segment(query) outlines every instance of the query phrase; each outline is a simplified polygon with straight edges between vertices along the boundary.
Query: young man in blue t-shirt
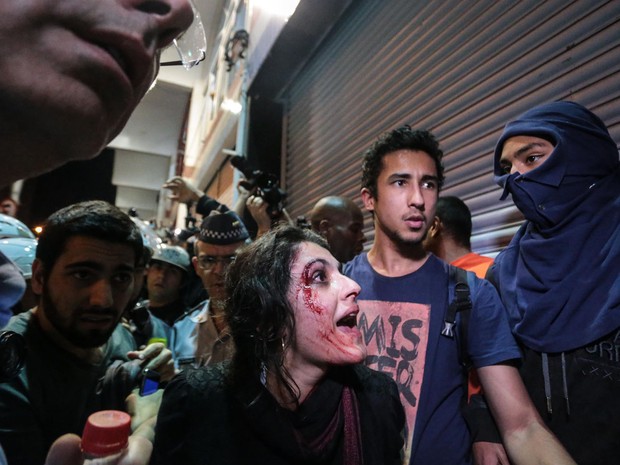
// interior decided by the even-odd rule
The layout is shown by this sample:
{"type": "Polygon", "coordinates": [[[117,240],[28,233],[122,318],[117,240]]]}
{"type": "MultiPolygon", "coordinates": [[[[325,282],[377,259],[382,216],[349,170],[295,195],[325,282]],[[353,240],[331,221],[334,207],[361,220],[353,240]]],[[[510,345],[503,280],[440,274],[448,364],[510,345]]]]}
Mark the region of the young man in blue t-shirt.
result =
{"type": "MultiPolygon", "coordinates": [[[[361,285],[359,325],[368,348],[367,365],[390,374],[397,382],[407,415],[407,444],[406,459],[410,464],[463,465],[471,463],[471,439],[460,409],[465,390],[464,374],[457,340],[441,335],[449,299],[449,266],[424,250],[423,241],[435,214],[435,206],[443,180],[442,153],[433,135],[426,131],[417,131],[405,126],[384,135],[365,153],[361,192],[365,208],[373,214],[375,229],[375,241],[369,252],[358,256],[346,265],[345,273],[361,285]]],[[[510,332],[505,311],[491,283],[470,276],[469,283],[473,307],[469,314],[467,354],[476,368],[512,463],[574,463],[557,441],[543,425],[527,394],[514,363],[519,357],[518,348],[510,332]]]]}

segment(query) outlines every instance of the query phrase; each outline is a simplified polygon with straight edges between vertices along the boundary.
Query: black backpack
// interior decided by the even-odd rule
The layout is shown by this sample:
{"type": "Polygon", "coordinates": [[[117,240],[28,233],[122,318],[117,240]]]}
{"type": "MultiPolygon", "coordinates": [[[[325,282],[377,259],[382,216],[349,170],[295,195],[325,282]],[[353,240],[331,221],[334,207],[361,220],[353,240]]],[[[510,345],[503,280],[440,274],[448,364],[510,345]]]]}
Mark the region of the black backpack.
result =
{"type": "Polygon", "coordinates": [[[449,286],[452,296],[452,300],[449,305],[444,318],[444,325],[441,334],[445,337],[456,339],[458,346],[460,362],[466,372],[472,365],[468,353],[467,346],[467,342],[469,318],[472,305],[470,290],[466,270],[450,265],[449,266],[449,286]],[[459,316],[457,323],[457,315],[459,316]]]}
{"type": "Polygon", "coordinates": [[[467,348],[468,326],[472,305],[467,271],[450,265],[449,274],[449,290],[452,300],[448,307],[444,320],[444,326],[441,334],[446,337],[455,339],[458,346],[460,364],[463,368],[465,393],[462,405],[462,413],[472,435],[472,441],[483,441],[501,444],[502,440],[498,429],[482,394],[475,394],[468,402],[467,397],[468,373],[473,366],[467,348]]]}

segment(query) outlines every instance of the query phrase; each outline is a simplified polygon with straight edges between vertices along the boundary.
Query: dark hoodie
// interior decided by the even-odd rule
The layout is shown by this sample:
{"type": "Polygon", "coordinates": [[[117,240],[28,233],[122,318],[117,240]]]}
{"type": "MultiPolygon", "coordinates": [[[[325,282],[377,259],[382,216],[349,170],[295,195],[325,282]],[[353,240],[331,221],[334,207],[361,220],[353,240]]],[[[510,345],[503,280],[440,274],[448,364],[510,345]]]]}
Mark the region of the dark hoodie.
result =
{"type": "Polygon", "coordinates": [[[496,180],[504,189],[503,200],[510,192],[514,202],[527,220],[504,251],[496,259],[494,271],[502,299],[508,310],[511,326],[517,338],[528,347],[541,352],[563,352],[588,345],[620,327],[620,165],[616,143],[611,138],[603,122],[595,115],[577,103],[560,101],[539,106],[525,113],[507,125],[496,146],[494,166],[496,180]],[[499,162],[504,142],[509,138],[518,135],[538,136],[552,142],[555,148],[544,164],[525,174],[503,174],[499,162]]]}

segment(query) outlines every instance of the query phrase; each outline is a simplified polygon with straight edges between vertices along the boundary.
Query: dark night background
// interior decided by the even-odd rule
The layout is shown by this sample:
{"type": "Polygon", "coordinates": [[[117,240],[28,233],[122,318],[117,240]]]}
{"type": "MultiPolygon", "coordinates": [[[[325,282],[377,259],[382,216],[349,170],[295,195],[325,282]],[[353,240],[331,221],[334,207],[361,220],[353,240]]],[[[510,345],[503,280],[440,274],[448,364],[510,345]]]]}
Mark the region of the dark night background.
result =
{"type": "MultiPolygon", "coordinates": [[[[105,149],[100,155],[91,160],[70,162],[63,166],[43,175],[25,181],[21,192],[20,205],[17,217],[31,228],[42,223],[52,213],[61,208],[80,201],[97,199],[115,203],[116,193],[116,188],[112,183],[114,149],[105,149]]],[[[10,186],[0,191],[0,198],[10,195],[10,186]]]]}

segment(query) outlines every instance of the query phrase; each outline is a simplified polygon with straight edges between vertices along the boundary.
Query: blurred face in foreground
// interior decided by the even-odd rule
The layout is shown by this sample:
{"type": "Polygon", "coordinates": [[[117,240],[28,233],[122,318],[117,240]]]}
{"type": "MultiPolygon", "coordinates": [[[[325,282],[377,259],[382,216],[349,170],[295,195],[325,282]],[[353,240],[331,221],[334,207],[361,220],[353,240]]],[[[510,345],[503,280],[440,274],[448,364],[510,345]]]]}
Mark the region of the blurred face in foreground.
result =
{"type": "Polygon", "coordinates": [[[295,328],[295,336],[285,357],[288,367],[318,367],[325,371],[330,365],[343,365],[359,363],[365,359],[366,352],[357,323],[357,316],[359,309],[356,299],[360,291],[359,284],[340,273],[338,261],[325,249],[313,243],[305,242],[300,245],[291,270],[291,285],[289,289],[289,299],[294,312],[295,328]]]}
{"type": "Polygon", "coordinates": [[[152,83],[157,67],[159,52],[191,24],[193,15],[189,0],[21,0],[0,2],[0,124],[3,128],[0,149],[4,153],[11,154],[13,160],[0,175],[0,185],[22,178],[30,177],[74,159],[93,158],[120,131],[152,83]]]}

